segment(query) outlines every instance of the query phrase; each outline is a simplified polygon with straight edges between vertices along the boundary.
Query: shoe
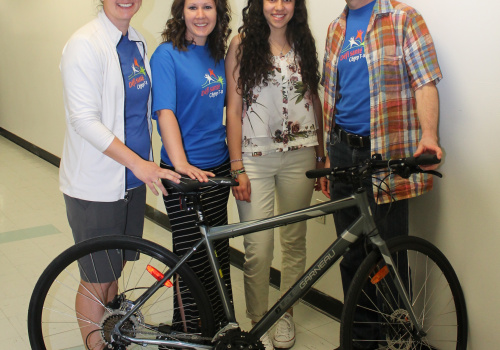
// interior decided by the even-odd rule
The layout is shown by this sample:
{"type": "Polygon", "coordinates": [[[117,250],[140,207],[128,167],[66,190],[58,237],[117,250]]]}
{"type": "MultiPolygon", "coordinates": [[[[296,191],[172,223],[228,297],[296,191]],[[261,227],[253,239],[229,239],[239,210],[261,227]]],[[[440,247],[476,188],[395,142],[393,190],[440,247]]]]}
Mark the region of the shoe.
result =
{"type": "Polygon", "coordinates": [[[273,338],[273,343],[275,348],[282,349],[288,349],[292,347],[295,343],[295,326],[291,314],[287,312],[281,318],[278,322],[275,331],[273,338]]]}
{"type": "Polygon", "coordinates": [[[264,346],[265,350],[274,350],[274,347],[272,342],[270,338],[268,333],[266,332],[260,339],[260,340],[264,346]]]}

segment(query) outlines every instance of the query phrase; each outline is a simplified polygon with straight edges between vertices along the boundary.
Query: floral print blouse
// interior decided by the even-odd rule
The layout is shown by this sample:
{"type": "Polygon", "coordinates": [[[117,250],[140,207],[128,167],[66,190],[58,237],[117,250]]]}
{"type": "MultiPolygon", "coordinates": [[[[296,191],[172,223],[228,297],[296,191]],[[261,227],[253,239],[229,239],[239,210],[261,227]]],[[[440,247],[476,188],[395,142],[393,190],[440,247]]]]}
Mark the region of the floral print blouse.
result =
{"type": "Polygon", "coordinates": [[[242,125],[242,153],[246,155],[260,156],[275,152],[289,151],[318,145],[316,133],[317,126],[313,108],[312,96],[309,91],[305,91],[300,70],[299,59],[292,49],[285,56],[274,56],[272,60],[273,66],[269,72],[267,82],[255,87],[249,96],[243,102],[242,125]]]}

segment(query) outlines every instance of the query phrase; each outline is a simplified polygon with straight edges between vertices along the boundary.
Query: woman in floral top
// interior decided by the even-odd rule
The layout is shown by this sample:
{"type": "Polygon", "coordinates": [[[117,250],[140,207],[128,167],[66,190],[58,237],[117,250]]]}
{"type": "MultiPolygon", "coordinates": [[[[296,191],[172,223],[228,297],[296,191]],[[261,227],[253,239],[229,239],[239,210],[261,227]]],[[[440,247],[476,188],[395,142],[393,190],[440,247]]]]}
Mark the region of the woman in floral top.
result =
{"type": "MultiPolygon", "coordinates": [[[[323,166],[324,159],[321,105],[318,95],[319,74],[315,42],[308,25],[305,0],[249,0],[243,11],[243,24],[239,29],[239,35],[232,39],[226,60],[227,96],[227,136],[233,176],[237,177],[240,186],[232,188],[236,199],[240,218],[243,221],[273,216],[275,211],[275,197],[277,212],[281,213],[299,209],[310,205],[315,181],[306,179],[304,172],[310,169],[323,166]]],[[[269,271],[273,258],[274,242],[273,229],[244,236],[245,256],[244,272],[247,315],[255,324],[268,311],[269,271]]],[[[282,254],[281,289],[284,293],[304,272],[306,259],[306,222],[284,226],[280,231],[282,254]]],[[[291,308],[278,323],[272,342],[267,334],[262,339],[266,349],[289,348],[295,343],[295,330],[291,308]]]]}

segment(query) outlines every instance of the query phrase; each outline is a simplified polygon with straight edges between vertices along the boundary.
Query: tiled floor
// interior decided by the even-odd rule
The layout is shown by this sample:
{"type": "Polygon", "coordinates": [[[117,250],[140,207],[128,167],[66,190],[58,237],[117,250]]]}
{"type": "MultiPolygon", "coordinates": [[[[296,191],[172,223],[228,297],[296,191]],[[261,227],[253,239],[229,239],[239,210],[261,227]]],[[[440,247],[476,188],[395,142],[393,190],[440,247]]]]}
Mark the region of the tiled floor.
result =
{"type": "MultiPolygon", "coordinates": [[[[71,232],[67,222],[63,197],[58,189],[58,169],[50,164],[0,136],[0,349],[30,349],[26,324],[28,305],[32,290],[40,274],[52,259],[66,248],[73,244],[71,232]]],[[[299,304],[294,308],[297,331],[297,340],[294,350],[318,349],[316,350],[331,349],[338,346],[339,323],[303,304],[299,304]]],[[[241,271],[233,267],[232,272],[236,311],[237,317],[243,329],[248,331],[250,324],[244,313],[243,277],[241,271]]],[[[164,237],[170,233],[146,219],[145,237],[157,242],[159,237],[164,237]]],[[[271,289],[271,299],[276,300],[279,296],[279,291],[271,289]]]]}

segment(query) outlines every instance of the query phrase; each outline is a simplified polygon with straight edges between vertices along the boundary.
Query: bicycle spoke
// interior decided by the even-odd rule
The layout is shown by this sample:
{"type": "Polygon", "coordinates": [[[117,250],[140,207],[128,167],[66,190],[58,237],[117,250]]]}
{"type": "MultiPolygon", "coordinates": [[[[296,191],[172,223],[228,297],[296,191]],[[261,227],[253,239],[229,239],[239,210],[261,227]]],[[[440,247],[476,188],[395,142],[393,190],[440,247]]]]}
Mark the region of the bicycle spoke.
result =
{"type": "Polygon", "coordinates": [[[349,350],[353,344],[364,344],[370,347],[394,350],[427,349],[454,350],[465,349],[466,343],[460,341],[465,338],[467,321],[463,316],[465,312],[463,301],[460,301],[461,290],[457,280],[449,264],[441,254],[427,242],[415,237],[406,237],[395,240],[391,251],[393,260],[409,299],[412,310],[417,317],[417,321],[425,333],[417,334],[417,328],[410,319],[410,311],[406,309],[402,297],[398,296],[394,281],[390,276],[379,272],[384,265],[379,255],[375,251],[364,261],[356,274],[345,302],[341,325],[341,344],[349,350]],[[371,281],[375,282],[375,295],[368,287],[372,286],[371,281]]]}
{"type": "MultiPolygon", "coordinates": [[[[150,265],[165,273],[175,266],[178,258],[153,243],[144,244],[136,239],[127,239],[123,242],[118,238],[109,242],[103,240],[82,244],[87,249],[78,254],[78,244],[63,254],[63,263],[48,268],[35,287],[30,308],[30,324],[38,338],[29,340],[38,342],[35,348],[48,349],[67,349],[83,347],[100,348],[112,341],[116,341],[130,349],[143,347],[139,339],[137,345],[131,344],[114,336],[115,326],[133,307],[134,310],[130,317],[124,320],[120,331],[127,337],[147,340],[176,339],[193,342],[209,342],[213,333],[213,324],[211,312],[206,309],[210,304],[204,290],[197,285],[198,281],[190,270],[181,267],[171,279],[176,284],[181,281],[180,297],[184,309],[180,309],[177,304],[176,290],[172,287],[162,286],[146,300],[143,305],[134,308],[134,302],[158,281],[146,269],[150,265]],[[170,255],[169,260],[161,260],[170,255]],[[178,333],[186,329],[188,333],[178,333]]],[[[151,347],[157,349],[158,345],[151,347]]]]}

